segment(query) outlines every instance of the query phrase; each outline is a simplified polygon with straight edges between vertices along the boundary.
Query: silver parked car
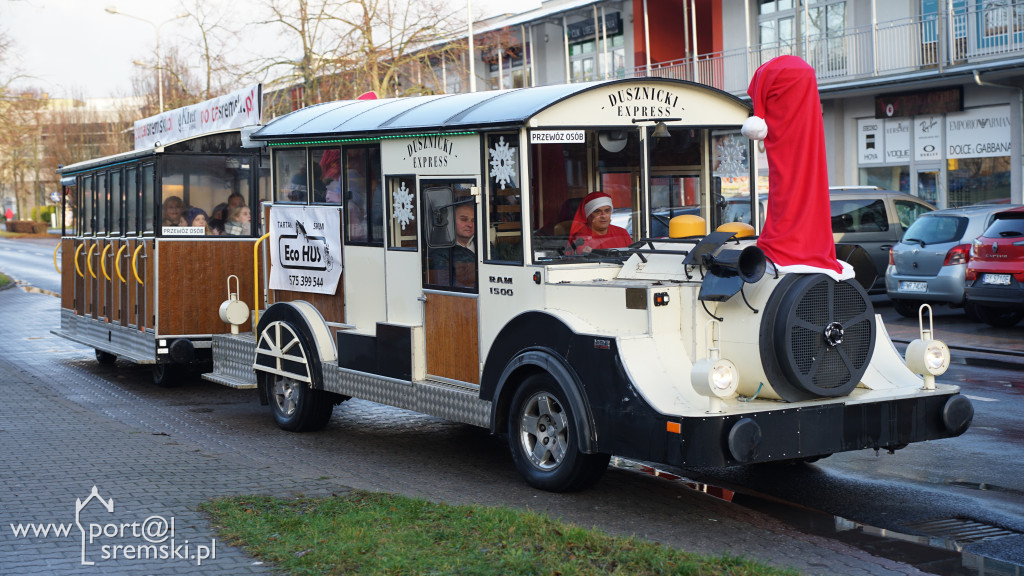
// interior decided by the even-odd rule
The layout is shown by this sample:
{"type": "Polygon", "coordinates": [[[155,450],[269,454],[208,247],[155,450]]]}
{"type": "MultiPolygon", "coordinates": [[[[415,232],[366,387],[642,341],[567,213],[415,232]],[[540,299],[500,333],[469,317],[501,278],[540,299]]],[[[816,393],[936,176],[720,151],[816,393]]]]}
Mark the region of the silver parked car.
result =
{"type": "Polygon", "coordinates": [[[896,311],[905,317],[916,317],[921,303],[941,303],[956,307],[966,307],[969,314],[973,315],[965,297],[965,272],[970,255],[972,241],[981,234],[991,222],[994,214],[1012,206],[1002,205],[978,205],[940,210],[921,215],[908,229],[899,243],[893,246],[885,275],[886,291],[896,311]]]}

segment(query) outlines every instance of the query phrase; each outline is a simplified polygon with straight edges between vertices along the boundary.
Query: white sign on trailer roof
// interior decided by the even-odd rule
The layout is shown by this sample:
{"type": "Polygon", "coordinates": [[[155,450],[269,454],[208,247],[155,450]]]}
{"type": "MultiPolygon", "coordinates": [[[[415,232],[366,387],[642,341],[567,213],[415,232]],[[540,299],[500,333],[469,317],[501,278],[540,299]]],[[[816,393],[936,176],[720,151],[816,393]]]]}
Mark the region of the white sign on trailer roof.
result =
{"type": "Polygon", "coordinates": [[[142,150],[192,137],[227,129],[257,125],[261,124],[262,106],[261,84],[257,84],[229,94],[134,122],[135,150],[142,150]]]}

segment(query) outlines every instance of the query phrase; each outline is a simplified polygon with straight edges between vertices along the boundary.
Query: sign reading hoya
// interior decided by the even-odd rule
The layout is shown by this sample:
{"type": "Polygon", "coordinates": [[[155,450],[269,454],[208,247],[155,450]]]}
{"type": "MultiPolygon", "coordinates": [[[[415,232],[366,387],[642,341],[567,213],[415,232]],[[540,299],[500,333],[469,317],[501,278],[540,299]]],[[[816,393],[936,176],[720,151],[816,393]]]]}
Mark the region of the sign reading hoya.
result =
{"type": "Polygon", "coordinates": [[[342,273],[340,230],[340,213],[337,207],[317,206],[273,206],[270,213],[271,257],[274,264],[271,268],[270,289],[325,294],[335,294],[342,273]]]}

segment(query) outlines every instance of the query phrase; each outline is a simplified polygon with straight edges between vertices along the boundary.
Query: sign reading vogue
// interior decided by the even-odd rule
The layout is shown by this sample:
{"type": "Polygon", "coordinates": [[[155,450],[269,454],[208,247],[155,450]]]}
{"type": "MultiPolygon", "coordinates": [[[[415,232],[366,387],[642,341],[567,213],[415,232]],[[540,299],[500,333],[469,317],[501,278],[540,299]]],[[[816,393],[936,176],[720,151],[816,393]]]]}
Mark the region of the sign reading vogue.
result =
{"type": "Polygon", "coordinates": [[[230,94],[140,120],[134,123],[135,150],[152,148],[158,143],[168,143],[221,130],[261,124],[262,104],[261,85],[258,84],[230,94]]]}
{"type": "Polygon", "coordinates": [[[271,289],[335,295],[342,271],[340,233],[340,213],[337,207],[323,206],[273,206],[269,217],[271,232],[270,244],[272,265],[269,285],[271,289]]]}

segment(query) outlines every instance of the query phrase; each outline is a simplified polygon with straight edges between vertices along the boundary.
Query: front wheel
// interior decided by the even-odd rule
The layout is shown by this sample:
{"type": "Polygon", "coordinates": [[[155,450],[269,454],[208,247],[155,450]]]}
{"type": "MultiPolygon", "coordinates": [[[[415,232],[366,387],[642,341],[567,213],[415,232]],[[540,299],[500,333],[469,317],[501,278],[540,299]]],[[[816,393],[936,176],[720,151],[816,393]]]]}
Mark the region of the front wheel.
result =
{"type": "Polygon", "coordinates": [[[309,384],[284,376],[262,373],[259,376],[266,379],[266,389],[274,419],[281,429],[294,432],[316,431],[324,428],[328,423],[333,412],[334,403],[327,392],[312,389],[309,384]]]}
{"type": "Polygon", "coordinates": [[[555,492],[580,490],[593,484],[601,477],[608,465],[610,458],[608,454],[585,454],[580,451],[576,430],[577,418],[560,388],[549,374],[536,374],[527,378],[514,395],[508,420],[509,443],[514,463],[529,484],[540,489],[555,492]]]}

